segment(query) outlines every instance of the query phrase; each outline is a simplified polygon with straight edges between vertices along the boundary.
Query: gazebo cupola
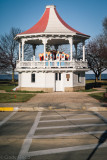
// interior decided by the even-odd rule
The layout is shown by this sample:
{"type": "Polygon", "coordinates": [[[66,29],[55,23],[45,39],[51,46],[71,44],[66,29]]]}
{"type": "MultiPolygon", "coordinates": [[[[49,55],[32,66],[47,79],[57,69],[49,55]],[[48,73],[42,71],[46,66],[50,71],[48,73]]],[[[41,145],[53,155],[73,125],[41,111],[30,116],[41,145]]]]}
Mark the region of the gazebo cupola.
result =
{"type": "MultiPolygon", "coordinates": [[[[27,30],[17,35],[16,35],[15,39],[19,41],[19,61],[17,61],[16,70],[16,71],[20,72],[20,73],[25,71],[25,70],[29,72],[46,72],[50,71],[55,72],[62,72],[66,70],[66,72],[70,71],[74,71],[81,70],[86,71],[88,70],[87,63],[85,59],[85,40],[91,37],[78,31],[69,26],[65,21],[61,18],[56,9],[56,6],[52,5],[48,5],[42,17],[41,18],[34,26],[27,30]],[[24,61],[24,45],[25,43],[30,44],[33,46],[33,61],[24,61]],[[78,57],[77,52],[78,48],[77,46],[81,41],[83,45],[83,56],[82,61],[78,61],[73,59],[73,44],[75,47],[75,53],[76,53],[75,57],[78,57]],[[37,45],[41,45],[42,43],[44,46],[43,58],[42,61],[35,61],[35,50],[37,45]],[[59,53],[58,50],[58,46],[63,44],[70,44],[70,54],[68,59],[65,57],[68,56],[64,53],[59,53]],[[56,53],[54,53],[54,59],[52,54],[52,56],[51,57],[51,53],[47,53],[46,50],[46,45],[54,45],[56,49],[56,53]],[[59,55],[59,59],[57,58],[59,55]]],[[[52,89],[55,90],[55,89],[56,88],[52,89]]]]}

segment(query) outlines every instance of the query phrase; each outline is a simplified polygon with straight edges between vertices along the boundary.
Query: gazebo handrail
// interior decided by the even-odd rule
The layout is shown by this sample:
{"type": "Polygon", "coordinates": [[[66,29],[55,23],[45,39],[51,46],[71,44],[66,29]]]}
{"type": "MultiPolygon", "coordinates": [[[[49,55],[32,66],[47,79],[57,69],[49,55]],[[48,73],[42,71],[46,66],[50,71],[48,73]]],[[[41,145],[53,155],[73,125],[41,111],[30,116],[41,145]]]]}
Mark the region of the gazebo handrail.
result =
{"type": "Polygon", "coordinates": [[[87,61],[82,61],[84,62],[78,61],[69,61],[65,60],[67,61],[17,61],[16,66],[17,68],[21,68],[26,67],[30,68],[34,67],[35,68],[40,68],[38,67],[42,68],[46,67],[45,68],[49,67],[48,68],[56,67],[60,68],[63,67],[67,68],[66,67],[70,68],[69,67],[83,68],[83,67],[87,68],[88,66],[87,65],[87,61]]]}

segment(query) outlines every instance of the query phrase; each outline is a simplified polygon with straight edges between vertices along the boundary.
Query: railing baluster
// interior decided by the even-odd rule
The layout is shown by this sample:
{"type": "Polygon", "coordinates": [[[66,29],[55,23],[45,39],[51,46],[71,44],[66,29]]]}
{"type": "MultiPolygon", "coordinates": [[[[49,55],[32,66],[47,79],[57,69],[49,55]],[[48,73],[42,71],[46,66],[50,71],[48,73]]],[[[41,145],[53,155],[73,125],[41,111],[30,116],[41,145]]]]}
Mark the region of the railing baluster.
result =
{"type": "Polygon", "coordinates": [[[71,67],[76,68],[84,68],[82,67],[88,68],[87,60],[86,62],[80,61],[71,61],[73,62],[69,61],[34,61],[36,62],[32,61],[17,61],[16,64],[16,68],[20,68],[24,67],[29,68],[35,67],[36,68],[46,68],[44,67],[49,68],[53,67],[58,68],[56,67],[60,68],[63,67],[67,68],[71,67]]]}

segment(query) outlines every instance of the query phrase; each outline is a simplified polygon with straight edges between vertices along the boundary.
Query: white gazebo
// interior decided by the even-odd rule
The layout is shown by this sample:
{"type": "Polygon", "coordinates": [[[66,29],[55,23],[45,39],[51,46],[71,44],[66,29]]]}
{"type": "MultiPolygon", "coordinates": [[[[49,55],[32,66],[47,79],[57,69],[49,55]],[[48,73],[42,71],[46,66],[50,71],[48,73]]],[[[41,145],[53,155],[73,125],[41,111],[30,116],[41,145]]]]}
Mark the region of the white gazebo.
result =
{"type": "Polygon", "coordinates": [[[19,42],[19,59],[16,63],[16,71],[18,72],[19,76],[18,86],[20,90],[47,91],[45,92],[63,91],[67,92],[85,88],[85,71],[89,71],[88,67],[87,62],[85,58],[85,40],[89,38],[90,36],[82,33],[74,29],[67,24],[59,15],[54,5],[48,5],[43,15],[37,24],[36,24],[31,28],[24,32],[17,35],[16,35],[15,39],[19,42]],[[24,44],[27,44],[32,44],[33,48],[32,61],[25,61],[24,56],[24,44]],[[39,55],[41,56],[39,61],[35,61],[35,50],[37,45],[41,45],[42,43],[44,46],[44,53],[39,55]],[[59,52],[58,49],[59,45],[63,45],[61,44],[70,44],[70,55],[67,54],[63,52],[59,52]],[[78,57],[78,44],[82,42],[83,48],[83,58],[77,61],[78,57]],[[54,51],[46,52],[46,45],[54,45],[56,50],[57,51],[54,51]],[[75,48],[75,60],[73,57],[73,44],[75,48]]]}

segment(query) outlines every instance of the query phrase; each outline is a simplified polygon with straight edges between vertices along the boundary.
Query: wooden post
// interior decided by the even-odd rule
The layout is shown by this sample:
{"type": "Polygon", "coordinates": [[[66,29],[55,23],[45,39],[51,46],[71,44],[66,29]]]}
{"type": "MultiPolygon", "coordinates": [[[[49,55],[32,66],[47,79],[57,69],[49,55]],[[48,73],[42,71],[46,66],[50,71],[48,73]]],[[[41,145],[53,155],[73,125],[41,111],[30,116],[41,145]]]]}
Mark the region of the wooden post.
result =
{"type": "Polygon", "coordinates": [[[72,62],[73,58],[73,38],[72,36],[69,40],[70,45],[70,49],[71,57],[70,59],[72,62]]]}
{"type": "Polygon", "coordinates": [[[43,41],[44,47],[44,67],[45,67],[46,55],[46,49],[47,39],[45,38],[41,41],[43,41]]]}
{"type": "Polygon", "coordinates": [[[85,41],[83,41],[83,61],[85,61],[85,41]]]}
{"type": "Polygon", "coordinates": [[[33,45],[33,61],[35,61],[35,53],[36,45],[33,45]]]}
{"type": "Polygon", "coordinates": [[[22,61],[24,61],[24,46],[25,42],[26,41],[22,40],[22,61]]]}
{"type": "Polygon", "coordinates": [[[19,62],[21,59],[21,42],[19,42],[19,62]]]}

